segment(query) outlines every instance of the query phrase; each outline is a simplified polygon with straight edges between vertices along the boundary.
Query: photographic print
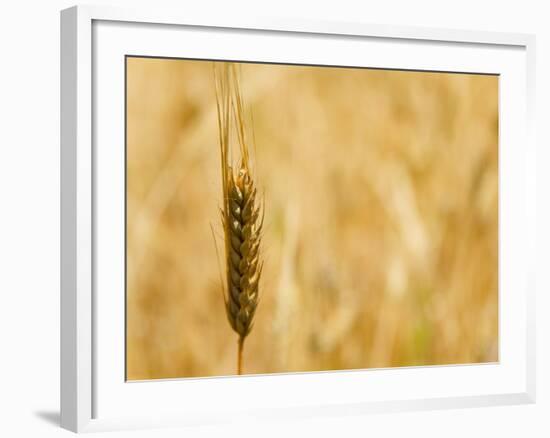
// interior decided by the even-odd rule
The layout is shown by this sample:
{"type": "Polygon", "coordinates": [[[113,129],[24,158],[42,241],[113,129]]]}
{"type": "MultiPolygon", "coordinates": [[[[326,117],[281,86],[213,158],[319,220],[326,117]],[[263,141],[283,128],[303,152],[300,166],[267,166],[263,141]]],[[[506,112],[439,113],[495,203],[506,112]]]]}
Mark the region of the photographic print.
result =
{"type": "Polygon", "coordinates": [[[251,63],[127,56],[126,69],[126,380],[202,377],[484,363],[498,362],[498,75],[390,70],[369,68],[251,63]]]}

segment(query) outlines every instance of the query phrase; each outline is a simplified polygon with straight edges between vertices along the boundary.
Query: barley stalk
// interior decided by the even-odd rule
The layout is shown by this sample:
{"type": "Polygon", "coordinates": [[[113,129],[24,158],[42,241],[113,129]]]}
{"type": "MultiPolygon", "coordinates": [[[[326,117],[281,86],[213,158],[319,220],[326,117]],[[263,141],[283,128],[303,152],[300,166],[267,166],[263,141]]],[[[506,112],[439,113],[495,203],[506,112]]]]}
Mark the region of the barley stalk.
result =
{"type": "Polygon", "coordinates": [[[263,221],[263,209],[257,199],[257,191],[251,169],[248,142],[240,84],[235,64],[223,63],[220,69],[216,69],[216,94],[221,162],[223,205],[221,210],[225,248],[226,285],[223,295],[227,317],[231,327],[238,334],[237,373],[242,374],[242,354],[245,339],[252,329],[255,312],[258,304],[259,284],[263,265],[260,255],[261,234],[263,221]],[[232,133],[235,132],[240,154],[238,165],[233,164],[231,154],[232,133]]]}

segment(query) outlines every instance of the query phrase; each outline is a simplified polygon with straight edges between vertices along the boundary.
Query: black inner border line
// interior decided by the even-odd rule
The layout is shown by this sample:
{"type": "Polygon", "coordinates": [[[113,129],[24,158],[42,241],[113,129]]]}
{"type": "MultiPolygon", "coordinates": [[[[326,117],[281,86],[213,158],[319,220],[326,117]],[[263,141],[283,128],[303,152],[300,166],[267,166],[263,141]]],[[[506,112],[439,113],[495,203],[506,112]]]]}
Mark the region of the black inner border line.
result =
{"type": "Polygon", "coordinates": [[[457,74],[488,76],[500,76],[500,73],[475,72],[467,71],[456,71],[429,69],[414,69],[400,68],[382,67],[360,66],[353,66],[337,64],[324,64],[302,63],[267,61],[254,61],[227,59],[197,58],[178,57],[149,55],[145,55],[125,54],[125,93],[126,95],[127,77],[126,67],[128,58],[155,59],[163,60],[186,61],[219,62],[226,62],[242,64],[267,65],[284,66],[292,66],[311,67],[343,69],[376,70],[425,73],[457,74]]]}
{"type": "Polygon", "coordinates": [[[124,381],[128,383],[128,319],[127,315],[128,311],[127,274],[127,254],[128,250],[127,246],[128,236],[128,227],[127,212],[128,196],[127,169],[128,165],[127,144],[127,129],[128,123],[127,119],[128,115],[128,99],[127,95],[128,83],[127,85],[128,77],[127,71],[128,59],[127,54],[124,58],[124,381]]]}

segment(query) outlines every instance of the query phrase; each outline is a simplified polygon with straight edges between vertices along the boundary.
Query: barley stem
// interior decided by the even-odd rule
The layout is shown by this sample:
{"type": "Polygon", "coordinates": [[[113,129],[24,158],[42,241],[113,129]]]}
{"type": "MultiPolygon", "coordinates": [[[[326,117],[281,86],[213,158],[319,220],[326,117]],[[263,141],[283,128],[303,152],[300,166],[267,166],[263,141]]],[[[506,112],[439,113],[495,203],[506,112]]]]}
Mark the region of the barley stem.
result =
{"type": "Polygon", "coordinates": [[[239,337],[238,344],[238,349],[237,368],[237,374],[240,375],[242,374],[242,363],[243,347],[245,338],[243,337],[239,337]]]}

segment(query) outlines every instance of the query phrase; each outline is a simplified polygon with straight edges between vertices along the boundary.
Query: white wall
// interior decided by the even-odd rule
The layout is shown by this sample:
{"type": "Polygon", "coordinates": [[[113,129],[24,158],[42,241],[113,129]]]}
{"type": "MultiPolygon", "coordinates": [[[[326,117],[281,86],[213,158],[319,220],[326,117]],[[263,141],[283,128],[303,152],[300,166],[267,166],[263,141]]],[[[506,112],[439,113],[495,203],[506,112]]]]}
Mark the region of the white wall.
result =
{"type": "MultiPolygon", "coordinates": [[[[59,341],[59,10],[72,5],[70,1],[54,0],[48,1],[29,0],[2,4],[0,11],[0,267],[0,378],[0,436],[45,437],[70,434],[57,428],[59,393],[59,341]]],[[[215,2],[211,0],[190,1],[155,1],[158,7],[198,8],[207,11],[255,14],[394,24],[537,33],[537,124],[539,149],[538,310],[538,401],[536,405],[312,420],[266,426],[250,424],[222,428],[208,427],[176,431],[136,432],[137,436],[295,436],[426,436],[430,437],[479,436],[550,436],[550,385],[548,377],[550,350],[550,323],[545,311],[550,308],[549,280],[542,275],[550,267],[547,249],[550,245],[548,228],[542,225],[549,222],[550,177],[546,169],[550,162],[548,128],[549,113],[545,104],[550,97],[548,81],[550,77],[550,15],[544,9],[545,2],[525,0],[521,2],[488,1],[368,0],[309,1],[281,0],[268,2],[237,0],[215,2]]],[[[153,3],[128,0],[96,3],[131,5],[153,3]]],[[[105,436],[130,436],[129,432],[105,436]]]]}

